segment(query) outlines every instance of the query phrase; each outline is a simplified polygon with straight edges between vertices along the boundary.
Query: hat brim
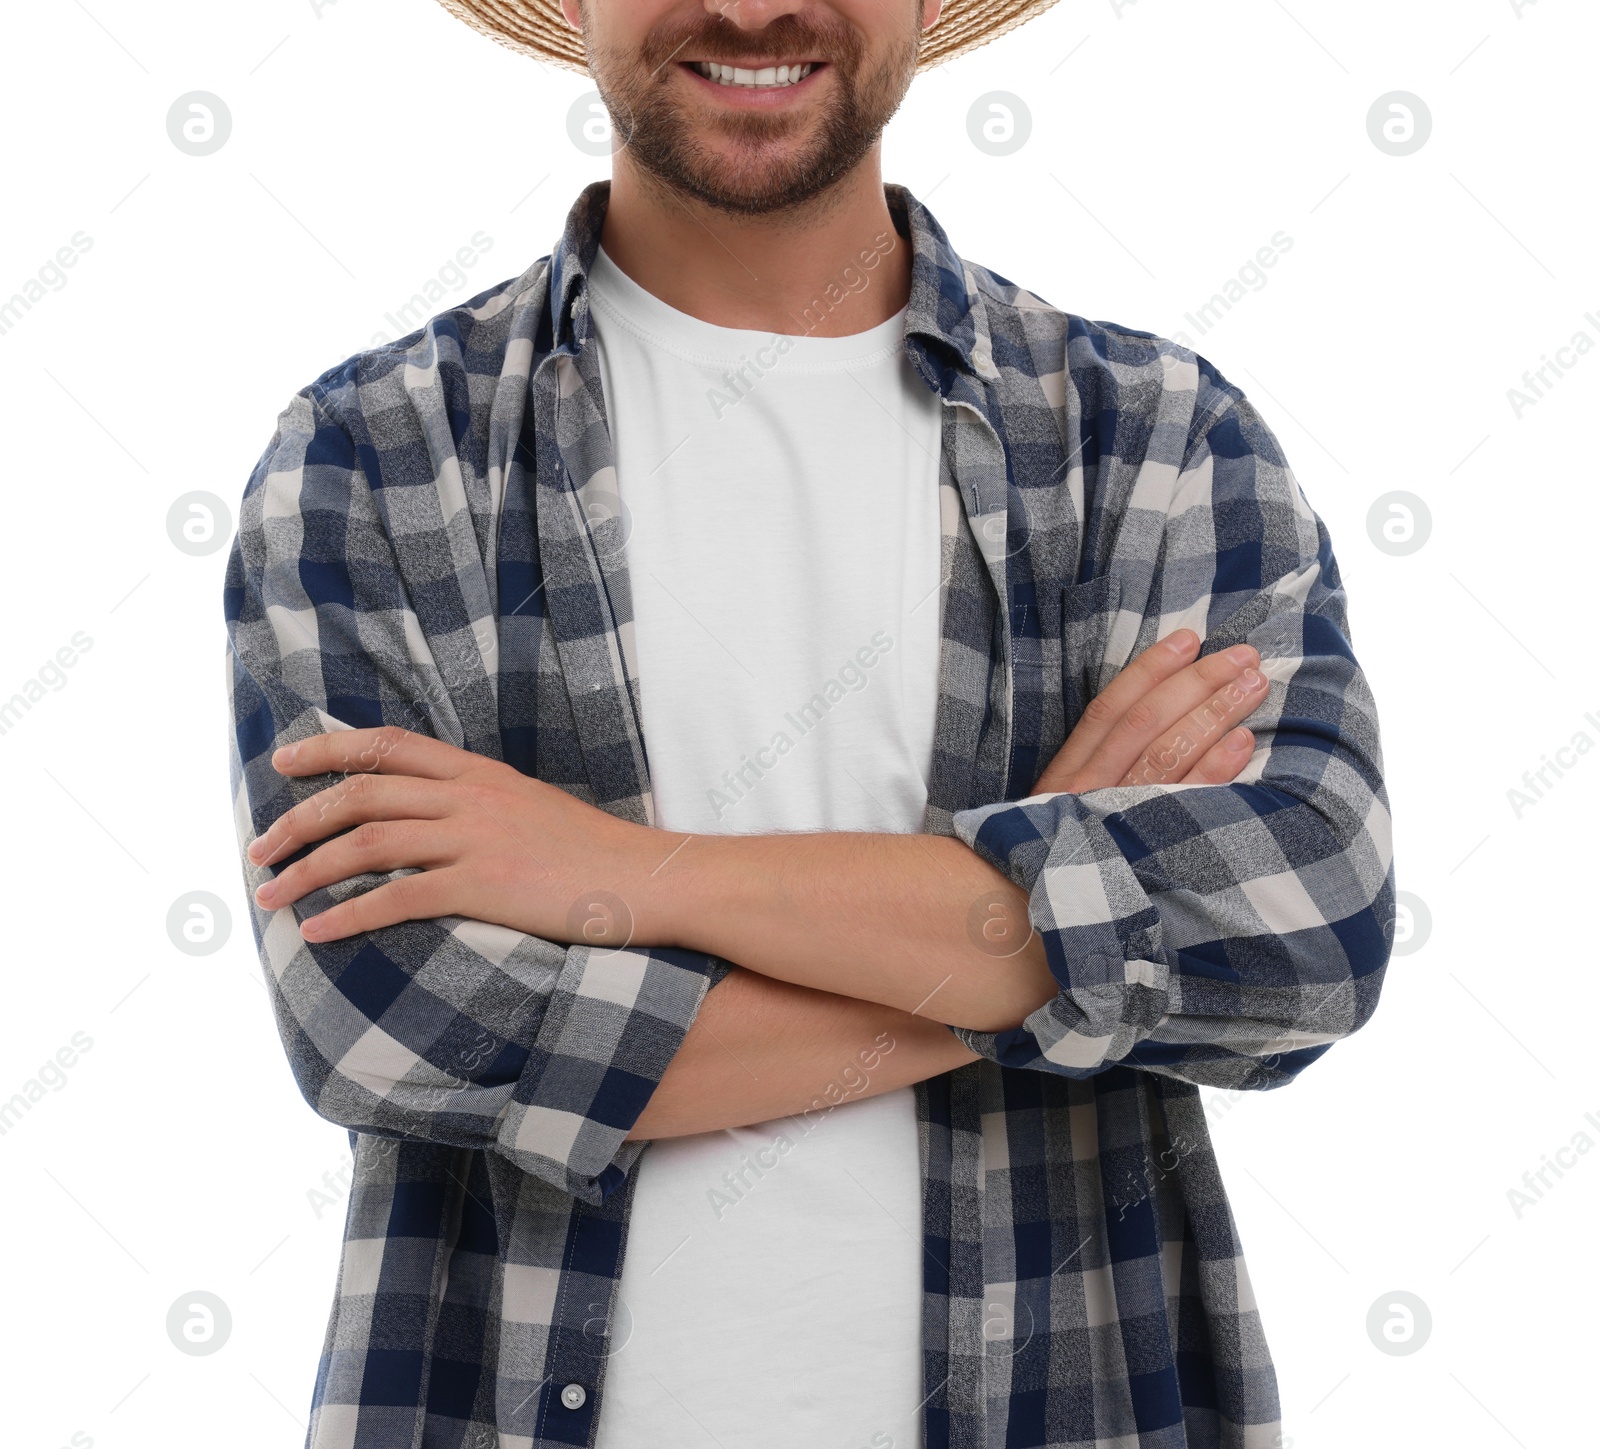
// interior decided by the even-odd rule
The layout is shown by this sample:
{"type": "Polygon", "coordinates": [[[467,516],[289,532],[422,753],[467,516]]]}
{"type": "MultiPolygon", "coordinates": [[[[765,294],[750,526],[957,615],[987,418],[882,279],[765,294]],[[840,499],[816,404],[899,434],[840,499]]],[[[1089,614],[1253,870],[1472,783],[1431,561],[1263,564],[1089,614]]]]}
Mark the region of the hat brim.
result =
{"type": "MultiPolygon", "coordinates": [[[[448,11],[499,43],[519,53],[579,71],[589,71],[581,37],[565,22],[558,0],[438,0],[448,11]]],[[[917,70],[922,71],[944,63],[994,39],[1052,6],[1056,0],[945,0],[939,19],[923,39],[917,70]]]]}

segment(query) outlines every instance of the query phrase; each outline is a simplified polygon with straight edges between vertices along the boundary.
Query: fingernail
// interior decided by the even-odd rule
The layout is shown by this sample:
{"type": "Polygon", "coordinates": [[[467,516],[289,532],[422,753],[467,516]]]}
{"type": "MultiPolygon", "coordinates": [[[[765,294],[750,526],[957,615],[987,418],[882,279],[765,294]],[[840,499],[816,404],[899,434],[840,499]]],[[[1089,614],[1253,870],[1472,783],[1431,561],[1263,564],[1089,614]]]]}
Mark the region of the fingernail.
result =
{"type": "Polygon", "coordinates": [[[259,864],[264,853],[264,837],[259,837],[250,843],[247,849],[247,856],[251,862],[259,864]]]}
{"type": "Polygon", "coordinates": [[[1244,665],[1252,664],[1256,656],[1254,648],[1246,644],[1240,644],[1232,647],[1224,652],[1224,657],[1234,663],[1244,665]]]}
{"type": "Polygon", "coordinates": [[[1247,690],[1255,690],[1265,682],[1264,677],[1259,671],[1253,668],[1246,668],[1239,678],[1247,690]]]}
{"type": "Polygon", "coordinates": [[[298,744],[291,744],[280,748],[275,752],[272,758],[272,763],[274,767],[281,770],[293,764],[299,749],[298,744]]]}
{"type": "Polygon", "coordinates": [[[309,919],[302,923],[300,929],[303,939],[310,940],[317,940],[322,939],[324,928],[322,922],[322,918],[318,916],[309,919]]]}
{"type": "Polygon", "coordinates": [[[276,881],[268,881],[258,888],[255,894],[256,903],[263,907],[270,907],[273,903],[275,896],[276,881]]]}
{"type": "Polygon", "coordinates": [[[1186,628],[1178,631],[1165,641],[1166,649],[1175,654],[1182,654],[1188,651],[1193,645],[1195,636],[1191,630],[1186,628]]]}
{"type": "Polygon", "coordinates": [[[1241,727],[1230,733],[1226,747],[1230,752],[1240,752],[1248,748],[1251,742],[1251,736],[1248,730],[1241,727]]]}

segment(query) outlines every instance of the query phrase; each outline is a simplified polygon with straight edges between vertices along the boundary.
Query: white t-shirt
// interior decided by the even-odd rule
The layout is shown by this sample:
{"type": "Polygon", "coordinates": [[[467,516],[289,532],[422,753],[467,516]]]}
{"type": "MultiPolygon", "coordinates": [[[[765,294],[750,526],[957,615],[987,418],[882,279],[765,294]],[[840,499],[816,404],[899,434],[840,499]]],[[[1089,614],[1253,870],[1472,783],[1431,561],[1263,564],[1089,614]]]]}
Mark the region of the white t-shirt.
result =
{"type": "MultiPolygon", "coordinates": [[[[671,308],[624,275],[601,251],[590,271],[590,293],[623,506],[645,742],[659,825],[699,833],[920,830],[931,767],[940,639],[939,402],[902,355],[904,311],[869,331],[845,337],[782,336],[715,326],[671,308]]],[[[862,1042],[815,1091],[826,1111],[736,1129],[652,1142],[640,1156],[597,1438],[598,1449],[862,1449],[921,1445],[921,1169],[912,1088],[853,1098],[874,1072],[873,1043],[862,1042]]]]}

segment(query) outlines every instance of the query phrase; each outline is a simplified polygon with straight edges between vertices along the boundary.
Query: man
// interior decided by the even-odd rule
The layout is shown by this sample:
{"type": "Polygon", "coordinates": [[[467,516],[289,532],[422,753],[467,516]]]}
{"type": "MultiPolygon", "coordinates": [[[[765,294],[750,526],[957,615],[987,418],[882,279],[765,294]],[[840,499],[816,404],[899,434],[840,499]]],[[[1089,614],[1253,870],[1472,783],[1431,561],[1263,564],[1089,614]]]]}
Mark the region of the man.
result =
{"type": "Polygon", "coordinates": [[[926,208],[880,178],[878,139],[916,70],[1043,7],[906,0],[621,0],[445,1],[510,45],[590,67],[622,138],[611,178],[580,196],[555,253],[404,338],[333,367],[292,399],[246,489],[228,580],[237,818],[268,982],[296,1080],[318,1113],[349,1128],[356,1166],[337,1292],[307,1442],[322,1449],[404,1446],[1262,1446],[1279,1444],[1276,1383],[1197,1091],[1286,1083],[1374,1011],[1392,934],[1393,874],[1376,713],[1351,649],[1332,546],[1255,409],[1205,362],[1168,341],[1071,316],[958,256],[926,208]]]}

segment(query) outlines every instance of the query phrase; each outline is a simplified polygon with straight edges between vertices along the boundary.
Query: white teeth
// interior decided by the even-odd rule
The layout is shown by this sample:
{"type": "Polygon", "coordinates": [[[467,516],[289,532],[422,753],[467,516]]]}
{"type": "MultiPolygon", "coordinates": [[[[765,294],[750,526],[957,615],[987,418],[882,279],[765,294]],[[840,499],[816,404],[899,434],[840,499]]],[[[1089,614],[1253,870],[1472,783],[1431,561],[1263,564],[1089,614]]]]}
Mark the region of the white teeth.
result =
{"type": "Polygon", "coordinates": [[[733,67],[714,62],[695,62],[695,69],[703,76],[723,85],[734,85],[755,88],[771,88],[794,84],[809,75],[814,66],[810,63],[793,66],[766,67],[760,70],[733,67]]]}

